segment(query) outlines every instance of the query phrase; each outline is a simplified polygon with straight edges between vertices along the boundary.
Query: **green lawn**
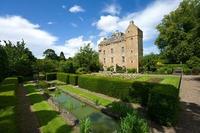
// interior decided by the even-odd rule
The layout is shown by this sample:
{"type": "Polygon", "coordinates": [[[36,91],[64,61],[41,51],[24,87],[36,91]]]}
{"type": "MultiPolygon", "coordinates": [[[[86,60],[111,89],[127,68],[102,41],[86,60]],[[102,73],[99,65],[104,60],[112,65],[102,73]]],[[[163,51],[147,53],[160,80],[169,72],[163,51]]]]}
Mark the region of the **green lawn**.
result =
{"type": "Polygon", "coordinates": [[[65,123],[64,119],[60,116],[58,112],[54,111],[52,107],[49,105],[47,101],[45,101],[42,95],[39,91],[37,91],[35,86],[32,84],[27,84],[26,83],[25,88],[27,88],[28,94],[26,95],[30,98],[32,106],[31,107],[34,113],[36,113],[36,115],[39,121],[40,126],[40,130],[44,133],[66,133],[71,132],[71,128],[65,123]]]}
{"type": "Polygon", "coordinates": [[[15,109],[16,105],[16,99],[15,94],[16,84],[13,83],[7,80],[5,80],[0,86],[0,133],[15,133],[19,132],[17,127],[16,120],[16,113],[15,109]]]}
{"type": "Polygon", "coordinates": [[[98,99],[99,104],[103,105],[104,106],[105,106],[113,102],[112,100],[106,99],[96,95],[94,93],[87,91],[82,90],[74,87],[71,85],[64,85],[62,86],[58,86],[58,88],[62,89],[64,91],[74,94],[78,95],[94,102],[95,103],[98,99]]]}
{"type": "Polygon", "coordinates": [[[159,83],[163,84],[167,84],[175,86],[174,87],[178,88],[180,80],[180,77],[176,76],[167,76],[159,83]]]}

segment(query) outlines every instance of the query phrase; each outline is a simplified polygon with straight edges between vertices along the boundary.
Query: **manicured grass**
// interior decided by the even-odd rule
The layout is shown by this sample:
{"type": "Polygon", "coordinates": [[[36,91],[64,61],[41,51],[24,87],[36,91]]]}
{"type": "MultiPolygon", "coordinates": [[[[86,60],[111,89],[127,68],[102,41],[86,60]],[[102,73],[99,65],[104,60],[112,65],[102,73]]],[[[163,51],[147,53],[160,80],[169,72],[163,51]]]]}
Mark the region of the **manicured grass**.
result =
{"type": "Polygon", "coordinates": [[[152,78],[149,76],[140,76],[138,77],[137,77],[133,80],[136,81],[146,81],[152,78]]]}
{"type": "Polygon", "coordinates": [[[27,88],[28,93],[27,95],[30,99],[32,105],[31,106],[32,111],[35,113],[39,121],[40,126],[40,130],[44,133],[66,133],[71,132],[71,128],[65,123],[64,119],[60,116],[58,112],[54,111],[53,109],[43,97],[41,93],[42,92],[37,91],[35,86],[32,84],[28,84],[24,87],[27,88]]]}
{"type": "Polygon", "coordinates": [[[180,77],[176,76],[167,76],[159,83],[163,84],[167,84],[175,86],[174,87],[178,88],[180,80],[180,77]]]}
{"type": "Polygon", "coordinates": [[[64,86],[60,86],[58,87],[64,91],[74,94],[78,95],[94,102],[94,104],[97,100],[101,105],[105,106],[113,102],[112,100],[109,100],[96,95],[93,93],[88,91],[84,91],[75,87],[74,87],[70,85],[62,85],[64,86]]]}
{"type": "Polygon", "coordinates": [[[16,100],[15,94],[16,84],[14,84],[18,82],[16,82],[16,78],[8,78],[4,80],[0,86],[0,133],[17,133],[19,132],[16,124],[16,110],[15,112],[16,100]],[[12,82],[13,81],[15,82],[12,82]]]}

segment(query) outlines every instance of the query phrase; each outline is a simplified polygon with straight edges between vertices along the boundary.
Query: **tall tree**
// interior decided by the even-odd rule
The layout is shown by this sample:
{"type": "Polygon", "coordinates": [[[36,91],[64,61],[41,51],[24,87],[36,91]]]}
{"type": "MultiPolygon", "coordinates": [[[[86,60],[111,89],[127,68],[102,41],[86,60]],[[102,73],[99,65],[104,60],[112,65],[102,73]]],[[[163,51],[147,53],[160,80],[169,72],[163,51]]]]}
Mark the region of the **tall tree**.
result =
{"type": "Polygon", "coordinates": [[[200,4],[199,0],[183,0],[177,9],[169,14],[169,15],[165,16],[161,23],[157,26],[157,28],[160,33],[155,43],[161,51],[161,54],[166,58],[167,58],[169,63],[180,63],[180,62],[184,63],[188,60],[193,56],[195,56],[200,57],[200,4]]]}
{"type": "Polygon", "coordinates": [[[74,64],[76,68],[84,68],[88,71],[93,71],[91,72],[98,71],[99,71],[100,68],[99,59],[98,53],[90,47],[90,44],[89,44],[85,45],[86,46],[80,48],[79,52],[77,53],[76,54],[74,58],[74,64]]]}
{"type": "Polygon", "coordinates": [[[6,52],[8,57],[9,67],[9,74],[12,75],[17,75],[28,76],[32,75],[33,71],[32,65],[36,60],[36,59],[33,55],[31,51],[27,48],[24,46],[26,45],[24,41],[22,39],[21,43],[19,40],[16,44],[16,45],[14,44],[10,41],[4,41],[5,45],[3,47],[6,52]]]}
{"type": "Polygon", "coordinates": [[[66,60],[64,53],[61,51],[60,54],[59,58],[61,59],[59,60],[66,60]]]}
{"type": "Polygon", "coordinates": [[[43,52],[43,57],[44,55],[46,59],[58,60],[58,56],[57,55],[53,49],[48,49],[43,52]]]}
{"type": "Polygon", "coordinates": [[[0,83],[3,79],[4,78],[5,78],[7,74],[9,66],[8,61],[7,53],[6,52],[0,44],[0,83]]]}

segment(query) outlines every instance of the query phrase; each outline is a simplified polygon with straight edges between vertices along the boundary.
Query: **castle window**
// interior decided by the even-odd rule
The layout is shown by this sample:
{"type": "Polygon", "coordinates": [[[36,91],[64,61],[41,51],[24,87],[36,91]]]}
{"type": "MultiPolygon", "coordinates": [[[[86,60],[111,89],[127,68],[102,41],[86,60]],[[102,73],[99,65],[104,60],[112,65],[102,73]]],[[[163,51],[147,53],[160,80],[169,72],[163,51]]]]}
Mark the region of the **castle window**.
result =
{"type": "Polygon", "coordinates": [[[126,57],[122,56],[122,62],[125,62],[125,58],[126,57]]]}
{"type": "Polygon", "coordinates": [[[133,38],[130,39],[133,40],[133,38]]]}
{"type": "Polygon", "coordinates": [[[122,53],[124,53],[124,47],[122,47],[121,50],[122,53]]]}
{"type": "Polygon", "coordinates": [[[103,52],[105,56],[105,49],[103,52]]]}
{"type": "Polygon", "coordinates": [[[104,57],[104,63],[106,63],[106,59],[104,57]]]}
{"type": "Polygon", "coordinates": [[[131,50],[131,53],[133,53],[133,50],[131,50]]]}
{"type": "Polygon", "coordinates": [[[111,53],[113,53],[113,48],[111,48],[111,53]]]}
{"type": "Polygon", "coordinates": [[[131,60],[131,63],[133,63],[133,60],[131,60]]]}
{"type": "Polygon", "coordinates": [[[113,61],[113,57],[111,57],[111,63],[115,62],[113,61]]]}

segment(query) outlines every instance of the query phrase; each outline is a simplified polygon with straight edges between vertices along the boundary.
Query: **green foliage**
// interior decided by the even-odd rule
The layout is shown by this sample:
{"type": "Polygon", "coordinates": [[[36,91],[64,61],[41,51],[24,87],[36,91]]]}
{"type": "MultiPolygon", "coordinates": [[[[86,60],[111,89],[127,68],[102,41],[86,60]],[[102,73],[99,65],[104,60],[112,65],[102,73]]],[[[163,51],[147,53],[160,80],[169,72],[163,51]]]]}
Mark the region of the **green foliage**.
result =
{"type": "Polygon", "coordinates": [[[25,77],[21,76],[16,77],[18,78],[18,83],[23,83],[24,82],[24,78],[25,77]]]}
{"type": "Polygon", "coordinates": [[[60,52],[59,60],[60,58],[60,60],[64,60],[65,61],[66,60],[65,56],[63,52],[60,52]]]}
{"type": "Polygon", "coordinates": [[[57,71],[58,62],[56,60],[44,59],[38,59],[34,65],[34,69],[35,71],[43,73],[45,75],[47,73],[53,72],[57,71]]]}
{"type": "MultiPolygon", "coordinates": [[[[27,76],[31,76],[33,73],[33,68],[32,66],[36,59],[32,54],[32,53],[29,49],[25,47],[25,42],[22,40],[20,43],[19,41],[15,44],[14,44],[10,41],[4,41],[4,44],[3,49],[6,51],[8,59],[8,73],[10,75],[16,75],[27,76]]],[[[6,61],[3,63],[6,63],[7,65],[6,61]]]]}
{"type": "Polygon", "coordinates": [[[67,84],[69,84],[69,74],[65,73],[57,73],[57,80],[61,81],[67,84]]]}
{"type": "Polygon", "coordinates": [[[5,79],[3,79],[5,80],[1,83],[5,85],[6,84],[13,84],[18,85],[18,78],[16,77],[9,77],[5,79]]]}
{"type": "Polygon", "coordinates": [[[133,68],[128,68],[127,71],[129,73],[136,73],[137,71],[137,69],[133,68]]]}
{"type": "Polygon", "coordinates": [[[60,61],[59,64],[58,71],[61,72],[70,73],[74,73],[75,71],[75,69],[73,65],[73,61],[69,59],[65,61],[60,61]]]}
{"type": "Polygon", "coordinates": [[[43,89],[45,89],[49,87],[49,84],[47,82],[43,81],[39,81],[38,86],[43,89]]]}
{"type": "Polygon", "coordinates": [[[72,74],[70,74],[69,77],[69,83],[73,85],[78,85],[78,75],[72,74]]]}
{"type": "Polygon", "coordinates": [[[113,72],[114,70],[114,66],[111,66],[107,68],[107,71],[109,71],[113,72]]]}
{"type": "Polygon", "coordinates": [[[48,81],[52,80],[56,80],[56,73],[54,72],[52,73],[46,73],[46,80],[48,81]]]}
{"type": "Polygon", "coordinates": [[[86,119],[82,119],[80,123],[80,133],[91,133],[91,122],[89,118],[84,118],[86,119]]]}
{"type": "Polygon", "coordinates": [[[45,56],[45,59],[58,60],[59,58],[53,49],[48,49],[43,52],[43,56],[45,56]]]}
{"type": "Polygon", "coordinates": [[[101,93],[118,98],[124,99],[128,96],[130,88],[131,88],[132,83],[131,81],[116,79],[107,78],[103,77],[98,77],[82,75],[78,77],[78,83],[80,87],[93,91],[101,93]]]}
{"type": "Polygon", "coordinates": [[[200,58],[200,25],[199,21],[200,15],[199,17],[200,11],[200,5],[199,0],[183,0],[177,9],[169,14],[165,16],[161,23],[157,26],[157,28],[160,33],[158,37],[155,42],[161,52],[161,54],[164,58],[168,60],[168,63],[184,63],[188,60],[193,56],[196,56],[200,58]]]}
{"type": "Polygon", "coordinates": [[[126,72],[126,68],[124,66],[122,67],[116,64],[116,72],[119,73],[125,73],[126,72]]]}
{"type": "Polygon", "coordinates": [[[191,68],[200,67],[200,58],[199,58],[195,56],[192,57],[186,62],[189,68],[191,68]]]}
{"type": "Polygon", "coordinates": [[[143,119],[135,112],[134,112],[130,114],[127,114],[127,116],[123,118],[122,119],[120,125],[120,131],[119,129],[118,133],[149,133],[149,128],[147,122],[143,119]]]}
{"type": "Polygon", "coordinates": [[[86,74],[87,72],[87,68],[83,67],[79,68],[76,70],[77,75],[78,74],[86,74]]]}
{"type": "Polygon", "coordinates": [[[148,71],[146,72],[151,71],[153,72],[156,71],[156,65],[159,60],[159,56],[155,54],[152,53],[152,54],[147,55],[142,58],[141,64],[142,68],[141,68],[143,72],[146,71],[144,72],[148,71]]]}
{"type": "Polygon", "coordinates": [[[163,67],[158,68],[156,71],[156,73],[161,74],[172,74],[173,72],[173,68],[163,66],[163,67]]]}
{"type": "Polygon", "coordinates": [[[148,105],[148,113],[151,119],[156,121],[164,125],[173,125],[176,123],[178,115],[179,105],[179,101],[178,92],[179,92],[177,88],[171,85],[158,84],[152,89],[150,91],[148,105]]]}
{"type": "Polygon", "coordinates": [[[8,57],[6,52],[0,44],[0,82],[6,77],[9,69],[8,70],[9,66],[8,61],[8,57]]]}
{"type": "Polygon", "coordinates": [[[183,71],[184,74],[189,75],[193,72],[192,71],[190,68],[184,68],[183,71]]]}
{"type": "Polygon", "coordinates": [[[80,48],[79,52],[75,54],[73,61],[74,59],[74,66],[77,68],[86,68],[86,72],[95,72],[99,71],[100,68],[99,59],[98,53],[90,47],[90,44],[89,44],[85,45],[86,46],[80,48]]]}
{"type": "Polygon", "coordinates": [[[200,74],[200,67],[196,67],[192,68],[192,74],[196,75],[200,74]]]}

